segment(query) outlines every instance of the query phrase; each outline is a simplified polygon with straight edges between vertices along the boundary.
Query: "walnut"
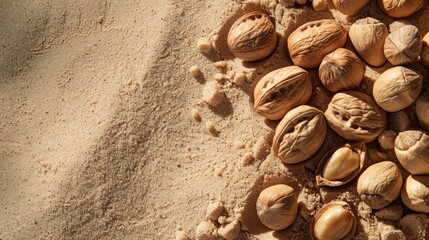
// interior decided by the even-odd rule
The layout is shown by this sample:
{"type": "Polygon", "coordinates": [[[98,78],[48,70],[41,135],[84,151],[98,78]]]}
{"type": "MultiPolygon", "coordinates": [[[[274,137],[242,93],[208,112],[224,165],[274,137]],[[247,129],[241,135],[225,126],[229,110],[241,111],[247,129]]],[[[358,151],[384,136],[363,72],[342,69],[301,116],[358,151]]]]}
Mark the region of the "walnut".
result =
{"type": "Polygon", "coordinates": [[[341,136],[346,139],[352,141],[370,142],[377,138],[384,130],[387,125],[386,113],[380,108],[377,105],[369,96],[363,93],[355,91],[348,91],[335,94],[330,103],[325,113],[325,116],[331,128],[341,136]]]}
{"type": "Polygon", "coordinates": [[[327,20],[321,20],[309,22],[301,26],[289,35],[287,42],[289,53],[292,60],[295,65],[305,68],[315,68],[319,66],[322,61],[324,56],[338,48],[343,47],[347,38],[347,32],[337,21],[325,19],[327,20]]]}

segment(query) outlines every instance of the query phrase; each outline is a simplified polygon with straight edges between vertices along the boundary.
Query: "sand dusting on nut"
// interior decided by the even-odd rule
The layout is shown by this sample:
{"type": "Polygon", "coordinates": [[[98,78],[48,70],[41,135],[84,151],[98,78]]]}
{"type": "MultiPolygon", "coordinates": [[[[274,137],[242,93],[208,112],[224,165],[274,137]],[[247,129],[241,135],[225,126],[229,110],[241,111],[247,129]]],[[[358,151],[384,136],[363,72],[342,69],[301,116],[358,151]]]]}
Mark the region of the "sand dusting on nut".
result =
{"type": "MultiPolygon", "coordinates": [[[[390,25],[394,21],[381,13],[373,0],[356,16],[347,18],[322,1],[289,0],[217,1],[137,1],[65,1],[28,0],[18,1],[6,0],[1,4],[0,107],[0,239],[179,239],[309,239],[312,218],[323,204],[335,200],[347,201],[355,207],[358,223],[356,239],[423,239],[428,236],[428,217],[423,214],[413,214],[407,209],[390,208],[374,212],[360,200],[355,187],[357,179],[351,184],[330,190],[315,187],[314,173],[319,159],[329,150],[344,143],[328,130],[327,140],[316,155],[299,165],[284,165],[272,155],[270,148],[274,123],[267,124],[253,109],[252,91],[256,83],[268,72],[291,64],[283,38],[269,58],[256,64],[243,64],[229,52],[225,43],[229,28],[245,11],[263,10],[275,18],[276,31],[286,37],[299,26],[309,21],[334,18],[347,29],[355,19],[372,16],[390,25]],[[255,209],[257,197],[265,187],[284,183],[294,188],[298,201],[298,214],[292,225],[283,231],[273,232],[261,224],[255,209]],[[313,2],[318,12],[312,10],[313,2]]],[[[390,132],[379,139],[384,150],[374,143],[368,147],[373,156],[364,167],[392,156],[390,132]]],[[[416,125],[416,120],[408,118],[411,107],[388,117],[395,130],[416,125]]],[[[428,31],[429,7],[426,3],[419,18],[406,18],[410,23],[418,27],[423,36],[428,31]]],[[[371,79],[376,79],[381,69],[366,68],[364,80],[367,89],[371,89],[371,79]]],[[[330,96],[320,91],[326,100],[311,97],[309,104],[325,105],[330,96]]],[[[311,73],[317,90],[316,72],[311,73]]],[[[421,72],[427,79],[429,75],[426,70],[421,72]]]]}

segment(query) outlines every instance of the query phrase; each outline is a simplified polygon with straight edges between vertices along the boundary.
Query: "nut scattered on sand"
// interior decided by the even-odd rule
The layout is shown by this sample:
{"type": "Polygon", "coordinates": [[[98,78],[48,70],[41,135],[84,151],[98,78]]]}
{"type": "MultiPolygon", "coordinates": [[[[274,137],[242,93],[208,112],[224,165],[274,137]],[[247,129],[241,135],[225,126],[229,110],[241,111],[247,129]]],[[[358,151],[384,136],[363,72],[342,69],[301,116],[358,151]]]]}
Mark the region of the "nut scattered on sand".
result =
{"type": "Polygon", "coordinates": [[[197,43],[197,47],[200,52],[203,53],[209,53],[212,49],[212,45],[211,41],[207,38],[205,37],[201,37],[203,38],[198,39],[197,43]]]}
{"type": "Polygon", "coordinates": [[[196,231],[196,239],[199,240],[216,240],[218,235],[216,226],[210,221],[203,221],[197,226],[196,231]]]}
{"type": "Polygon", "coordinates": [[[178,240],[190,240],[190,239],[186,232],[179,230],[180,231],[176,231],[175,235],[175,239],[178,240]]]}
{"type": "Polygon", "coordinates": [[[227,240],[233,240],[237,238],[240,232],[241,228],[240,223],[236,220],[235,220],[230,223],[225,225],[226,226],[221,226],[218,230],[219,235],[226,239],[227,240]]]}
{"type": "Polygon", "coordinates": [[[255,159],[252,153],[246,153],[243,158],[242,166],[243,164],[243,166],[247,166],[252,163],[255,159]]]}
{"type": "Polygon", "coordinates": [[[227,62],[225,61],[218,61],[214,63],[215,67],[218,68],[223,69],[227,67],[227,62]]]}
{"type": "Polygon", "coordinates": [[[428,217],[424,214],[407,214],[400,222],[400,226],[402,230],[409,239],[427,239],[428,236],[429,238],[429,221],[428,217]]]}
{"type": "Polygon", "coordinates": [[[385,131],[381,133],[378,137],[378,141],[380,145],[383,149],[388,150],[394,149],[394,144],[397,133],[391,130],[385,130],[385,131]]]}
{"type": "Polygon", "coordinates": [[[384,208],[380,209],[375,212],[375,216],[380,219],[384,220],[393,221],[397,221],[401,219],[403,215],[403,210],[402,205],[398,204],[394,204],[396,205],[390,205],[384,208]]]}
{"type": "Polygon", "coordinates": [[[190,72],[191,76],[195,77],[199,75],[201,72],[201,70],[199,66],[198,65],[194,65],[190,68],[190,72]]]}
{"type": "Polygon", "coordinates": [[[218,200],[217,201],[210,203],[207,207],[206,217],[214,221],[216,221],[221,214],[222,214],[224,210],[224,206],[222,201],[218,200]]]}
{"type": "Polygon", "coordinates": [[[219,131],[218,131],[213,123],[214,122],[208,121],[207,120],[206,125],[207,131],[213,136],[217,136],[219,135],[219,131]]]}
{"type": "Polygon", "coordinates": [[[202,118],[200,114],[200,110],[196,108],[193,108],[191,111],[192,118],[197,122],[201,122],[202,120],[202,118]]]}
{"type": "Polygon", "coordinates": [[[280,4],[281,4],[286,7],[290,7],[294,6],[295,2],[295,0],[279,0],[280,4]]]}
{"type": "Polygon", "coordinates": [[[203,89],[202,96],[202,100],[208,104],[212,106],[216,106],[223,100],[224,96],[224,94],[222,90],[221,89],[220,84],[216,81],[211,81],[206,83],[203,89]]]}

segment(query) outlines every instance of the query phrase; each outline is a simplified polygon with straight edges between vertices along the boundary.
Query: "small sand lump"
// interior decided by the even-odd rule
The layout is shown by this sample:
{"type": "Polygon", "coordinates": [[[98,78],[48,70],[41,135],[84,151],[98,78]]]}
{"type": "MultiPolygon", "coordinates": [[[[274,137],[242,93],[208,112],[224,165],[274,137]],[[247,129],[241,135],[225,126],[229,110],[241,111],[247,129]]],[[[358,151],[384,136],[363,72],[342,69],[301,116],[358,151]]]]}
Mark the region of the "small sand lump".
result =
{"type": "Polygon", "coordinates": [[[217,231],[216,227],[212,222],[208,221],[203,221],[197,226],[196,231],[196,239],[199,240],[216,240],[217,238],[217,231]]]}
{"type": "Polygon", "coordinates": [[[200,68],[198,67],[200,66],[194,65],[190,68],[190,72],[191,76],[195,77],[199,75],[201,72],[200,68]]]}
{"type": "Polygon", "coordinates": [[[218,200],[217,201],[210,203],[207,207],[207,212],[206,217],[214,221],[218,219],[218,218],[222,213],[224,210],[224,206],[222,202],[223,201],[218,200]]]}
{"type": "Polygon", "coordinates": [[[175,239],[178,240],[190,240],[188,235],[183,231],[176,231],[175,235],[175,239]]]}
{"type": "Polygon", "coordinates": [[[224,94],[222,90],[220,89],[220,85],[218,82],[214,81],[211,81],[206,83],[203,89],[202,96],[202,100],[208,104],[212,106],[216,106],[223,100],[224,94]]]}
{"type": "Polygon", "coordinates": [[[240,232],[241,228],[240,223],[236,220],[234,220],[234,221],[230,223],[225,225],[226,226],[221,226],[218,230],[219,235],[223,237],[224,239],[229,240],[233,240],[237,238],[240,232]]]}
{"type": "Polygon", "coordinates": [[[207,53],[211,51],[212,49],[212,45],[209,39],[205,37],[201,37],[197,42],[197,46],[198,50],[202,53],[207,53]]]}

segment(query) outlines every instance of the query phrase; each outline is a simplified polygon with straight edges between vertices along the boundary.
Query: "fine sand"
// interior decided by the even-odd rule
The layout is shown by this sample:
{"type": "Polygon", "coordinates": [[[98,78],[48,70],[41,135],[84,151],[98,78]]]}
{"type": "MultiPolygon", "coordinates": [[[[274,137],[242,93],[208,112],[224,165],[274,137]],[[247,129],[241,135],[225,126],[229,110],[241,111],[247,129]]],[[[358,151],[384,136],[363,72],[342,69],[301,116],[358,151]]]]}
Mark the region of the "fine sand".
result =
{"type": "MultiPolygon", "coordinates": [[[[238,234],[238,239],[309,239],[312,217],[323,204],[335,200],[345,200],[351,204],[358,220],[356,239],[398,239],[402,236],[412,239],[428,238],[428,216],[410,211],[398,199],[382,211],[374,211],[361,201],[356,191],[356,180],[344,186],[335,188],[316,188],[314,172],[320,158],[329,150],[346,142],[331,131],[319,152],[309,160],[297,165],[285,165],[275,158],[270,150],[275,122],[267,122],[253,110],[252,90],[258,80],[271,70],[291,64],[283,38],[303,23],[317,19],[334,18],[347,28],[358,18],[372,16],[390,24],[394,21],[382,14],[374,0],[356,16],[348,18],[331,9],[315,14],[310,4],[287,8],[271,0],[249,1],[209,0],[121,1],[99,0],[93,1],[1,0],[0,7],[0,240],[31,239],[188,239],[214,239],[238,234]],[[253,9],[265,11],[275,19],[277,31],[281,37],[277,49],[268,59],[255,63],[244,63],[234,58],[226,47],[226,34],[236,18],[253,9]],[[287,183],[298,193],[299,212],[294,224],[285,230],[274,232],[263,226],[256,215],[255,204],[258,194],[266,187],[278,183],[287,183]],[[204,84],[215,79],[219,81],[225,96],[219,106],[211,107],[201,101],[204,84]],[[196,45],[207,39],[217,48],[202,54],[196,45]],[[196,64],[202,71],[196,78],[192,77],[188,70],[196,64]],[[220,205],[216,211],[208,210],[214,221],[206,218],[208,204],[220,205]]],[[[390,129],[397,131],[406,120],[410,127],[417,127],[412,105],[404,111],[389,115],[390,129]]],[[[320,85],[316,71],[310,71],[314,84],[313,96],[308,104],[324,109],[330,97],[320,85]]],[[[364,167],[387,158],[398,163],[392,151],[383,151],[375,141],[367,146],[370,157],[364,167]]],[[[423,35],[429,31],[429,7],[428,4],[414,16],[406,20],[417,26],[423,35]]],[[[369,92],[374,78],[389,66],[377,69],[367,68],[360,90],[369,92]]],[[[429,71],[417,63],[416,68],[428,79],[429,71]]],[[[408,174],[402,168],[404,179],[408,174]]]]}

